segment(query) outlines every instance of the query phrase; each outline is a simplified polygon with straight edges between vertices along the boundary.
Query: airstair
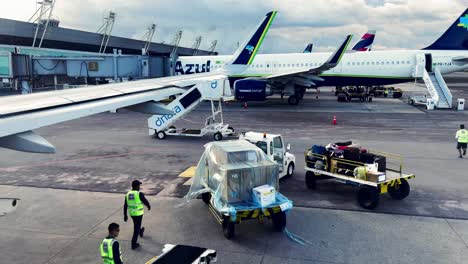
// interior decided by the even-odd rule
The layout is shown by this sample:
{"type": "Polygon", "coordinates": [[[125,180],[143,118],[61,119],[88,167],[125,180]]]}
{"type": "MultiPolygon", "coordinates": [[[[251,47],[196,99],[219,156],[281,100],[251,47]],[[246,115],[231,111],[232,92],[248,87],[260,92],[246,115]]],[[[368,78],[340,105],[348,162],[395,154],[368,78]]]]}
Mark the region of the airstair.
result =
{"type": "Polygon", "coordinates": [[[224,123],[222,112],[222,102],[234,99],[232,95],[228,78],[221,78],[221,79],[201,81],[193,87],[188,90],[166,106],[167,110],[172,111],[173,114],[160,114],[154,115],[148,119],[149,135],[155,136],[159,139],[163,139],[168,135],[200,137],[208,133],[213,133],[216,140],[220,140],[225,136],[233,135],[234,131],[229,125],[224,123]],[[205,126],[201,129],[182,129],[178,130],[172,125],[178,120],[185,116],[204,101],[211,101],[211,115],[206,119],[205,126]]]}
{"type": "Polygon", "coordinates": [[[423,77],[424,82],[433,101],[436,108],[443,109],[452,109],[452,95],[441,74],[439,69],[435,68],[434,72],[427,72],[427,70],[424,70],[423,77]]]}
{"type": "MultiPolygon", "coordinates": [[[[436,108],[441,109],[448,109],[452,108],[452,95],[449,89],[442,76],[438,67],[433,67],[431,54],[416,54],[416,66],[412,75],[416,78],[422,78],[429,94],[429,96],[425,96],[424,99],[427,109],[432,109],[436,108]]],[[[415,98],[422,96],[414,96],[411,101],[423,101],[415,98]]]]}

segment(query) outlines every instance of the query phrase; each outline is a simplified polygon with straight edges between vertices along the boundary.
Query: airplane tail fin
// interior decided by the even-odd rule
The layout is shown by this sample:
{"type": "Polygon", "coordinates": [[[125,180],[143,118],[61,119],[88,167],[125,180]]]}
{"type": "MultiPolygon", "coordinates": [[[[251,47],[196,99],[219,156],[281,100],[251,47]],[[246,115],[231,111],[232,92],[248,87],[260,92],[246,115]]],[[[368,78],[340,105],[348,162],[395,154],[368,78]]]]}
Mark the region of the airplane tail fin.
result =
{"type": "Polygon", "coordinates": [[[352,50],[357,51],[370,51],[372,47],[373,42],[375,38],[376,31],[374,30],[369,30],[368,32],[363,35],[360,41],[358,41],[352,49],[352,50]]]}
{"type": "Polygon", "coordinates": [[[455,21],[442,36],[429,46],[422,50],[468,50],[468,7],[455,21]]]}
{"type": "Polygon", "coordinates": [[[311,43],[310,42],[304,50],[303,53],[311,53],[313,48],[313,44],[311,43]]]}
{"type": "Polygon", "coordinates": [[[275,18],[277,11],[272,11],[267,14],[262,20],[256,29],[242,45],[240,45],[238,50],[234,53],[233,58],[230,64],[237,65],[250,65],[253,61],[271,25],[275,18]]]}

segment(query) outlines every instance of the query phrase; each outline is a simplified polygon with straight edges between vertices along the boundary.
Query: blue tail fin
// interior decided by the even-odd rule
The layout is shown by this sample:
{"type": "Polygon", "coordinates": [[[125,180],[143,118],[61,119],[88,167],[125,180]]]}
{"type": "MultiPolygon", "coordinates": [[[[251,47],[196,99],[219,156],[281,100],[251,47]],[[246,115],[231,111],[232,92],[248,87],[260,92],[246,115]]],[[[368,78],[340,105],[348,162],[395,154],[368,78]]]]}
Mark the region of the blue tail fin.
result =
{"type": "Polygon", "coordinates": [[[231,64],[238,65],[250,65],[255,57],[272,23],[275,18],[277,11],[272,11],[265,16],[262,20],[257,28],[243,44],[239,46],[239,49],[235,53],[233,57],[234,58],[231,64]]]}
{"type": "Polygon", "coordinates": [[[442,36],[438,39],[431,45],[423,49],[426,50],[468,50],[468,9],[466,9],[461,15],[442,36]]]}
{"type": "Polygon", "coordinates": [[[304,49],[303,53],[311,53],[313,48],[313,44],[311,42],[310,45],[309,43],[305,49],[304,49]]]}

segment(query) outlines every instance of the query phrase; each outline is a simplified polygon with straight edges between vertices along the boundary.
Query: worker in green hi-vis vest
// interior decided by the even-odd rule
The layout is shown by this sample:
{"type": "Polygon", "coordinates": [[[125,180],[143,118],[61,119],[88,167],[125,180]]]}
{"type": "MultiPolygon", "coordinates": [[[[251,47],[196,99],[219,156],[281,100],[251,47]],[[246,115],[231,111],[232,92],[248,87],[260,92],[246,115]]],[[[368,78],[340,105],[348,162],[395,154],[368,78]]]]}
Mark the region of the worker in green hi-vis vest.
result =
{"type": "Polygon", "coordinates": [[[118,237],[120,230],[119,225],[115,223],[111,223],[108,227],[109,234],[102,242],[100,245],[100,250],[102,259],[104,264],[123,264],[121,250],[119,242],[115,239],[118,237]]]}
{"type": "Polygon", "coordinates": [[[134,227],[133,235],[131,243],[131,247],[133,250],[139,247],[141,245],[137,242],[138,236],[143,237],[145,229],[142,225],[142,221],[144,212],[144,206],[145,204],[150,211],[151,207],[148,201],[140,190],[141,182],[135,179],[132,183],[132,190],[127,193],[125,198],[124,211],[124,219],[125,223],[128,219],[127,212],[128,211],[133,221],[134,227]]]}
{"type": "Polygon", "coordinates": [[[468,130],[466,130],[464,124],[461,124],[460,126],[460,130],[458,130],[455,137],[457,140],[457,148],[459,152],[459,158],[463,158],[466,154],[468,142],[468,130]]]}

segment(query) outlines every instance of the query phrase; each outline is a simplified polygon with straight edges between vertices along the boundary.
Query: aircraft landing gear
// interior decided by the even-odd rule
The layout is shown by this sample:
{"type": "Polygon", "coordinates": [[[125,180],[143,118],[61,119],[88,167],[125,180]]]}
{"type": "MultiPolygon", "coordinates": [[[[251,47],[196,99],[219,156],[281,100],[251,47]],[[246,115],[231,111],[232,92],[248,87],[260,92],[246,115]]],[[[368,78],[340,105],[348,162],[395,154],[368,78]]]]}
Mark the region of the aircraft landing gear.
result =
{"type": "Polygon", "coordinates": [[[297,105],[299,104],[299,100],[300,100],[298,96],[295,95],[291,95],[288,99],[288,103],[291,105],[297,105]]]}

